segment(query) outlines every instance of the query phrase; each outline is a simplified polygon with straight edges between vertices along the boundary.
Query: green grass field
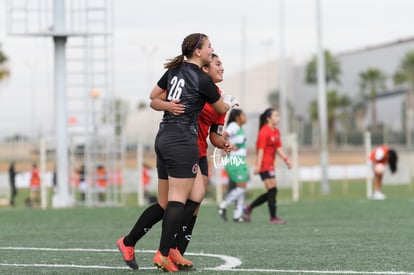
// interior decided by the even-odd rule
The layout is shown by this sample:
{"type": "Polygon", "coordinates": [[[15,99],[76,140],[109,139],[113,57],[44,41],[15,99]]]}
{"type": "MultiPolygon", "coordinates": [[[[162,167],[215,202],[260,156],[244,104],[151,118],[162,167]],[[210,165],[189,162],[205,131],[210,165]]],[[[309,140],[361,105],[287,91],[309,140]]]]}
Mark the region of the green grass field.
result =
{"type": "MultiPolygon", "coordinates": [[[[230,274],[414,274],[414,192],[406,186],[383,188],[388,197],[385,201],[365,200],[363,184],[334,183],[331,195],[319,195],[318,186],[313,190],[304,188],[301,201],[294,203],[290,201],[290,191],[280,190],[279,216],[287,220],[286,225],[269,225],[266,204],[254,210],[251,223],[225,223],[218,217],[215,205],[203,204],[187,257],[194,262],[196,269],[179,273],[230,274]]],[[[6,207],[0,208],[0,274],[129,274],[137,272],[143,274],[163,274],[152,266],[152,257],[159,244],[160,224],[156,225],[138,244],[136,254],[140,267],[138,271],[130,270],[125,266],[115,245],[118,238],[128,232],[143,208],[130,206],[114,208],[77,208],[52,210],[29,209],[22,207],[10,208],[6,207]]],[[[247,201],[257,194],[259,190],[249,193],[247,201]]]]}

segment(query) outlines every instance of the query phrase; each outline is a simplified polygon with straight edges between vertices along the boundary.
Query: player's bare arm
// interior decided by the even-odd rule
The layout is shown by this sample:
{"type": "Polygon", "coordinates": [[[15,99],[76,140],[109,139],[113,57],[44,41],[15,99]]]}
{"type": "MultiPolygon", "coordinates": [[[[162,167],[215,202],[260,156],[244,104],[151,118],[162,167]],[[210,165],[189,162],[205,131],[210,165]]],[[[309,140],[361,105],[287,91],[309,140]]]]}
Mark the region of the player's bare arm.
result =
{"type": "Polygon", "coordinates": [[[164,91],[156,97],[152,99],[152,100],[150,104],[151,108],[158,111],[167,111],[171,113],[176,116],[183,114],[185,111],[185,105],[179,103],[180,101],[181,100],[166,101],[166,94],[164,91]]]}
{"type": "Polygon", "coordinates": [[[211,132],[209,136],[210,138],[211,143],[215,146],[225,151],[227,155],[233,148],[233,145],[221,135],[217,134],[218,133],[211,132]]]}
{"type": "Polygon", "coordinates": [[[286,154],[284,152],[282,148],[278,148],[277,150],[277,154],[281,157],[286,164],[289,170],[290,169],[291,169],[292,166],[290,161],[286,154]]]}

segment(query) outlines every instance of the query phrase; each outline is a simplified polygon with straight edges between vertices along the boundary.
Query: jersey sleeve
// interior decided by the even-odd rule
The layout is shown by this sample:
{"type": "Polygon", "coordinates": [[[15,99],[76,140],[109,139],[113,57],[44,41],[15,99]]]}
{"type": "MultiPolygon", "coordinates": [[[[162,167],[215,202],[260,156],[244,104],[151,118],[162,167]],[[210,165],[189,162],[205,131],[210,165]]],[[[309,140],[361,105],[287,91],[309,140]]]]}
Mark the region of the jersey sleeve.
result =
{"type": "Polygon", "coordinates": [[[200,92],[205,98],[207,102],[208,103],[213,104],[219,100],[221,96],[218,92],[217,86],[215,85],[210,76],[204,73],[202,73],[199,78],[200,82],[199,89],[200,87],[200,92]]]}
{"type": "Polygon", "coordinates": [[[161,89],[166,90],[167,90],[168,80],[168,73],[169,71],[167,70],[160,79],[157,83],[157,84],[161,89]]]}
{"type": "Polygon", "coordinates": [[[221,114],[220,115],[219,114],[217,118],[213,123],[213,124],[224,125],[226,114],[221,114]]]}

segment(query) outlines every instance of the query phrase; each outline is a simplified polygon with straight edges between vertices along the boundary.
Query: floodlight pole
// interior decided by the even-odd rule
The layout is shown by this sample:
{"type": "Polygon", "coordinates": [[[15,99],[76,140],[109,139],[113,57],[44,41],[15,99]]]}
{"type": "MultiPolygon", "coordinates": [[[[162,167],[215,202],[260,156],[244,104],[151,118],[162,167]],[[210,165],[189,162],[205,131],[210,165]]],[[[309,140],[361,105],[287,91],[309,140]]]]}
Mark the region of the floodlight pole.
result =
{"type": "Polygon", "coordinates": [[[286,73],[286,69],[285,50],[284,46],[285,42],[284,25],[284,0],[279,0],[279,12],[280,24],[279,31],[280,29],[279,38],[280,42],[279,73],[279,106],[281,121],[281,131],[283,137],[287,137],[289,129],[288,120],[287,96],[286,73]]]}
{"type": "Polygon", "coordinates": [[[246,75],[245,71],[246,51],[246,17],[244,16],[242,17],[241,28],[241,58],[240,56],[241,63],[241,67],[240,88],[240,98],[238,99],[240,106],[246,110],[247,108],[245,100],[246,86],[246,75]]]}
{"type": "MultiPolygon", "coordinates": [[[[367,170],[366,177],[366,193],[367,199],[371,198],[372,197],[373,189],[372,183],[373,175],[371,169],[371,165],[368,161],[367,163],[366,166],[367,170]]],[[[364,135],[365,147],[365,156],[367,160],[369,159],[372,148],[371,135],[372,134],[368,131],[366,131],[364,135]]]]}
{"type": "Polygon", "coordinates": [[[317,60],[317,70],[318,78],[317,76],[318,90],[318,112],[320,127],[320,154],[321,176],[321,193],[326,194],[330,193],[330,186],[328,180],[328,167],[329,163],[328,148],[327,121],[327,102],[325,70],[325,58],[322,43],[322,36],[321,15],[320,0],[316,0],[317,40],[317,53],[318,51],[317,60]]]}
{"type": "Polygon", "coordinates": [[[54,46],[54,77],[55,99],[55,109],[56,151],[57,181],[58,188],[56,193],[52,199],[52,207],[57,208],[73,206],[73,199],[70,194],[68,181],[69,177],[68,170],[68,153],[67,130],[66,90],[66,49],[65,49],[67,38],[65,27],[65,0],[54,0],[53,14],[54,22],[53,36],[54,46]]]}

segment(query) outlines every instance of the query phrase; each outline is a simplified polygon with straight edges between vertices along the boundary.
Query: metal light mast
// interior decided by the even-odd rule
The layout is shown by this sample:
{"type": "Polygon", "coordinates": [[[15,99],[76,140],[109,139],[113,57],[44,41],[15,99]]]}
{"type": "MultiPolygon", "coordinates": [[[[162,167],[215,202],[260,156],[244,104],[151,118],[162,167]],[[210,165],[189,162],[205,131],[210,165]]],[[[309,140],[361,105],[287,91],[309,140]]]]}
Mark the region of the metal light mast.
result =
{"type": "MultiPolygon", "coordinates": [[[[52,37],[54,50],[55,133],[57,189],[52,199],[52,206],[57,208],[74,206],[75,202],[75,185],[71,183],[70,166],[75,164],[70,162],[69,151],[71,138],[75,137],[74,130],[69,128],[68,115],[83,130],[76,137],[84,144],[86,153],[84,161],[90,167],[98,161],[103,161],[115,172],[117,164],[113,161],[119,153],[119,146],[111,144],[117,142],[112,132],[114,120],[110,118],[113,113],[113,108],[99,108],[100,114],[95,110],[91,110],[92,102],[94,108],[97,99],[89,94],[94,88],[98,89],[102,95],[99,102],[113,102],[112,55],[111,47],[112,27],[112,1],[108,0],[98,2],[88,1],[62,0],[45,1],[41,0],[8,0],[6,4],[8,8],[7,17],[8,34],[15,36],[52,37]],[[91,133],[92,126],[96,126],[90,117],[94,116],[96,111],[98,116],[107,118],[107,123],[99,125],[102,132],[99,143],[95,134],[91,133]],[[92,150],[90,144],[101,145],[97,150],[92,150]],[[102,110],[108,110],[104,115],[102,110]],[[79,43],[73,45],[74,41],[79,43]]],[[[118,196],[116,192],[108,189],[107,195],[111,199],[118,196]]],[[[95,172],[92,168],[88,171],[90,178],[95,172]]],[[[111,181],[110,185],[115,186],[111,181]]]]}
{"type": "Polygon", "coordinates": [[[317,45],[317,58],[318,100],[318,109],[320,128],[320,160],[322,176],[321,191],[324,194],[330,193],[330,188],[328,180],[328,167],[329,163],[328,148],[327,120],[327,108],[325,70],[325,59],[322,42],[321,12],[320,4],[320,0],[316,0],[317,45]]]}

